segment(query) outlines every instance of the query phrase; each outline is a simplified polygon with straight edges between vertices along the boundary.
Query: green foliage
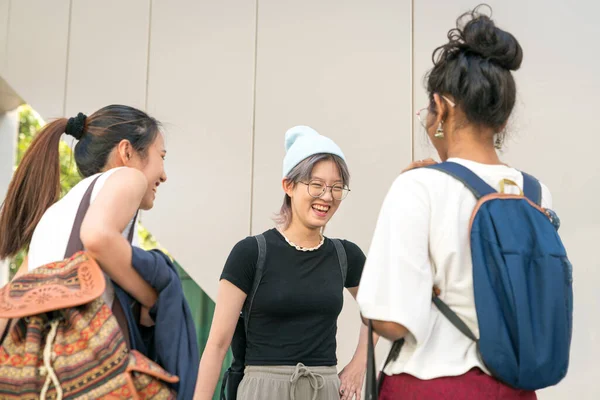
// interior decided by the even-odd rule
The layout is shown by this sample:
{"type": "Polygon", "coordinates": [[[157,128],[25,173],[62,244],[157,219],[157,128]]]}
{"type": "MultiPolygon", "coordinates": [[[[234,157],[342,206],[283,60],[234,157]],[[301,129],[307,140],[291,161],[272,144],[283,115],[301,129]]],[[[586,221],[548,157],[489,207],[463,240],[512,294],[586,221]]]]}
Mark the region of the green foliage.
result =
{"type": "MultiPolygon", "coordinates": [[[[23,158],[26,151],[37,134],[45,123],[37,113],[29,105],[24,105],[19,108],[19,129],[17,159],[17,167],[23,158]]],[[[78,183],[81,179],[74,160],[73,152],[68,143],[61,141],[59,148],[59,160],[61,176],[61,197],[65,195],[70,189],[78,183]]]]}
{"type": "Polygon", "coordinates": [[[43,122],[39,116],[28,106],[24,105],[18,109],[19,115],[19,125],[18,148],[16,164],[19,165],[22,160],[25,153],[39,129],[40,129],[43,122]]]}

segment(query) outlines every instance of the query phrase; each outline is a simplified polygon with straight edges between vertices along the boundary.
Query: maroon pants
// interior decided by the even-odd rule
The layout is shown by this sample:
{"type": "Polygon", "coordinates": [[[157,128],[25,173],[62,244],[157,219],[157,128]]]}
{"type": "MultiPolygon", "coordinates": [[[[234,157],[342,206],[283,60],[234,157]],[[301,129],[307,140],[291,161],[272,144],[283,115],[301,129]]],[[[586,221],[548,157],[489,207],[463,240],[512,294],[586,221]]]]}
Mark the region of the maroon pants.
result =
{"type": "Polygon", "coordinates": [[[527,400],[533,400],[537,399],[535,392],[514,389],[487,375],[478,368],[474,368],[463,375],[451,377],[444,377],[427,380],[421,380],[408,374],[403,374],[391,376],[385,376],[380,393],[379,400],[435,400],[440,399],[463,400],[508,400],[512,399],[527,400]]]}

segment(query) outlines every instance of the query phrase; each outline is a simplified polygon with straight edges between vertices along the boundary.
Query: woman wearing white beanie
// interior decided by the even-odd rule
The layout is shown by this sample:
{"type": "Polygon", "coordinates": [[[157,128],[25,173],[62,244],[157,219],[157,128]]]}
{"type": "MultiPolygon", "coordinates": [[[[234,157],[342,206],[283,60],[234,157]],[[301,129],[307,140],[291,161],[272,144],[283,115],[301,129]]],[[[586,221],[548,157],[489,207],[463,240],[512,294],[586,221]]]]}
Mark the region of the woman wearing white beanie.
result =
{"type": "Polygon", "coordinates": [[[277,219],[277,227],[255,237],[248,237],[236,244],[229,256],[222,273],[211,332],[201,361],[195,400],[207,400],[212,398],[224,357],[231,343],[235,360],[227,374],[221,399],[260,400],[320,400],[360,398],[366,364],[367,330],[362,328],[358,348],[352,360],[338,376],[336,353],[337,318],[342,309],[344,287],[356,296],[365,258],[359,247],[352,242],[323,237],[322,231],[349,192],[349,173],[343,152],[333,141],[307,126],[296,126],[287,131],[285,137],[286,155],[283,162],[283,181],[284,201],[277,219]]]}

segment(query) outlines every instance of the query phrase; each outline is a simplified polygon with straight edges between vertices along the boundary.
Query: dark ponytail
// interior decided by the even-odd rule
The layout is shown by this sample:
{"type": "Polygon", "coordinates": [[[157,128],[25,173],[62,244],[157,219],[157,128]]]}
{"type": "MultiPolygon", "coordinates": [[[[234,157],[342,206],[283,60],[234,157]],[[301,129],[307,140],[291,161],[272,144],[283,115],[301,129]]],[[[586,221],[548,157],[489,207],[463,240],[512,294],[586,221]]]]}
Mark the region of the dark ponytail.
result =
{"type": "Polygon", "coordinates": [[[160,123],[141,110],[122,105],[112,105],[103,108],[88,117],[80,113],[74,118],[56,120],[45,126],[37,135],[26,152],[10,183],[5,201],[0,211],[0,259],[13,256],[30,244],[35,229],[47,209],[58,200],[60,192],[59,144],[62,133],[68,133],[78,140],[73,153],[80,175],[87,177],[103,171],[107,166],[111,152],[123,140],[129,141],[134,150],[143,158],[147,156],[147,152],[160,131],[160,123]]]}
{"type": "Polygon", "coordinates": [[[45,126],[35,137],[17,169],[9,186],[6,198],[0,211],[0,259],[13,256],[30,243],[35,228],[45,212],[58,198],[60,190],[59,144],[61,136],[65,131],[68,120],[64,118],[52,122],[45,126]]]}

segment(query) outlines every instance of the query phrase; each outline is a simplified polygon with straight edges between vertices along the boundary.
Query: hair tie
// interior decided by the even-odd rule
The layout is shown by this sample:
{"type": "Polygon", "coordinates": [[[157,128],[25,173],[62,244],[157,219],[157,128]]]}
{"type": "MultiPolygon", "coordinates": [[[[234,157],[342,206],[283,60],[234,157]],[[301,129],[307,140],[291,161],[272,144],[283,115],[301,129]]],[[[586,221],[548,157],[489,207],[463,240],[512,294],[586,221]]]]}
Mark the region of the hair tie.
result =
{"type": "Polygon", "coordinates": [[[66,128],[65,133],[73,137],[77,140],[80,140],[84,133],[85,124],[87,117],[86,115],[80,112],[76,117],[72,117],[68,120],[66,128]]]}

